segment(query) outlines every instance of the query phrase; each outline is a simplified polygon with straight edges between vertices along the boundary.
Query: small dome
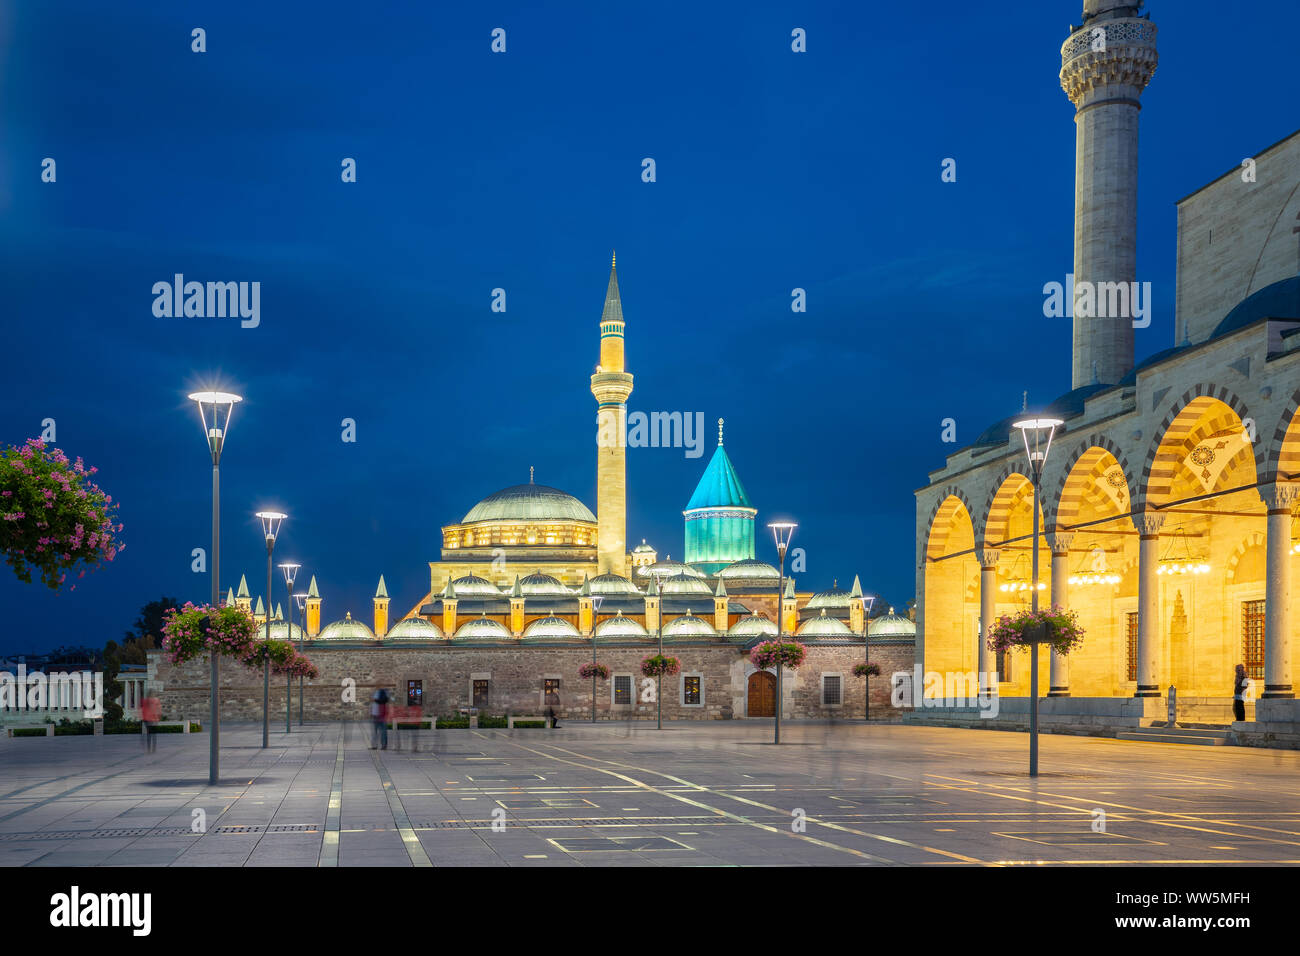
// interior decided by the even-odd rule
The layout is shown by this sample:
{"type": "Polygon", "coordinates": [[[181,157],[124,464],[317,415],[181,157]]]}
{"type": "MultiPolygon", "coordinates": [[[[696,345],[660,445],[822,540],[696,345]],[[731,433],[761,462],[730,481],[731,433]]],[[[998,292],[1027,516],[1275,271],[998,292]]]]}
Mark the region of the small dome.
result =
{"type": "Polygon", "coordinates": [[[500,597],[502,593],[498,587],[486,579],[473,574],[469,574],[451,581],[457,598],[472,597],[481,595],[495,597],[500,597]]]}
{"type": "Polygon", "coordinates": [[[411,617],[400,621],[390,629],[384,640],[391,641],[438,640],[444,640],[444,635],[440,627],[424,618],[418,617],[411,617]]]}
{"type": "Polygon", "coordinates": [[[634,554],[655,553],[655,549],[646,543],[645,539],[643,539],[642,543],[633,548],[632,553],[634,554]]]}
{"type": "Polygon", "coordinates": [[[717,572],[717,577],[727,580],[744,579],[769,579],[779,580],[780,572],[776,567],[765,562],[755,559],[745,559],[728,565],[717,572]]]}
{"type": "Polygon", "coordinates": [[[900,637],[916,637],[916,624],[908,618],[897,614],[891,608],[888,614],[882,616],[872,621],[869,628],[869,635],[873,638],[900,637]]]}
{"type": "Polygon", "coordinates": [[[520,588],[525,596],[569,596],[573,593],[555,577],[541,572],[534,572],[520,579],[520,588]]]}
{"type": "MultiPolygon", "coordinates": [[[[672,576],[666,576],[661,579],[662,594],[667,595],[699,595],[709,597],[713,596],[714,591],[708,584],[704,578],[685,574],[679,574],[672,576]]],[[[652,588],[649,593],[654,593],[652,588]]]]}
{"type": "Polygon", "coordinates": [[[705,573],[684,563],[665,558],[652,564],[637,569],[635,573],[640,578],[644,578],[652,581],[655,577],[661,575],[667,577],[685,574],[690,576],[702,578],[706,577],[705,573]]]}
{"type": "Polygon", "coordinates": [[[535,640],[549,640],[580,639],[581,635],[576,627],[566,619],[552,615],[547,617],[538,619],[527,625],[522,634],[522,639],[526,641],[535,640]]]}
{"type": "Polygon", "coordinates": [[[620,575],[612,573],[606,573],[590,579],[589,583],[592,594],[608,595],[613,594],[619,594],[642,595],[641,591],[633,581],[620,575]]]}
{"type": "MultiPolygon", "coordinates": [[[[308,639],[301,627],[296,624],[291,624],[287,634],[285,622],[272,619],[270,627],[270,637],[274,640],[289,640],[295,642],[300,642],[308,639]]],[[[264,635],[266,630],[265,623],[261,623],[258,631],[259,637],[264,635]]]]}
{"type": "Polygon", "coordinates": [[[815,637],[819,638],[834,637],[841,638],[846,637],[850,638],[854,636],[847,624],[837,618],[827,616],[824,606],[819,616],[807,620],[797,631],[799,637],[815,637]]]}
{"type": "Polygon", "coordinates": [[[748,638],[776,636],[778,630],[776,624],[765,616],[759,614],[755,611],[750,616],[742,618],[728,630],[728,636],[733,637],[748,638]]]}
{"type": "Polygon", "coordinates": [[[1300,319],[1300,276],[1292,276],[1264,287],[1244,299],[1229,312],[1212,333],[1211,340],[1245,327],[1262,318],[1300,319]]]}
{"type": "Polygon", "coordinates": [[[510,632],[502,623],[487,618],[483,616],[478,619],[469,620],[458,628],[454,635],[454,640],[503,641],[508,641],[512,639],[510,632]]]}
{"type": "Polygon", "coordinates": [[[324,628],[317,637],[318,641],[372,641],[376,638],[370,628],[362,622],[351,618],[349,611],[344,619],[331,623],[324,628]]]}
{"type": "Polygon", "coordinates": [[[493,520],[526,521],[575,521],[595,523],[597,519],[586,506],[576,498],[558,489],[531,483],[506,488],[486,497],[472,508],[464,517],[463,523],[493,520]]]}
{"type": "Polygon", "coordinates": [[[710,623],[688,612],[686,615],[679,616],[663,625],[663,637],[668,638],[683,638],[716,636],[717,632],[710,623]]]}
{"type": "Polygon", "coordinates": [[[814,594],[805,607],[805,610],[850,608],[850,593],[838,588],[837,584],[830,589],[814,594]]]}
{"type": "Polygon", "coordinates": [[[620,614],[600,622],[595,629],[596,636],[601,639],[644,638],[649,636],[645,627],[637,621],[620,614]]]}

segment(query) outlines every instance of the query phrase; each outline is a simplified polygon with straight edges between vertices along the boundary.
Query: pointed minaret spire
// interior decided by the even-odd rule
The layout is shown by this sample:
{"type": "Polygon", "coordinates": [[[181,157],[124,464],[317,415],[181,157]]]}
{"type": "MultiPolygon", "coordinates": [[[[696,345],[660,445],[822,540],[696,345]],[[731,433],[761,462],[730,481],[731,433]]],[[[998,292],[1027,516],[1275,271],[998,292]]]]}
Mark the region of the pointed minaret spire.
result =
{"type": "Polygon", "coordinates": [[[381,574],[378,584],[377,590],[374,596],[376,598],[387,598],[389,597],[383,575],[381,574]]]}
{"type": "Polygon", "coordinates": [[[266,614],[262,598],[259,594],[255,609],[255,616],[262,617],[266,614]]]}
{"type": "Polygon", "coordinates": [[[315,576],[313,575],[310,581],[308,593],[308,598],[319,598],[319,593],[315,576]]]}
{"type": "Polygon", "coordinates": [[[620,293],[616,270],[615,260],[612,258],[610,276],[608,281],[606,297],[601,319],[602,329],[606,323],[617,322],[620,326],[619,331],[621,335],[624,320],[622,310],[620,293]]]}
{"type": "Polygon", "coordinates": [[[515,580],[510,593],[510,596],[514,598],[519,598],[523,597],[520,575],[517,572],[515,580]]]}
{"type": "Polygon", "coordinates": [[[633,390],[633,376],[627,372],[625,364],[625,326],[616,269],[616,255],[611,255],[611,268],[600,324],[600,361],[591,379],[591,389],[598,406],[597,503],[597,574],[623,574],[626,569],[626,430],[627,402],[633,390]]]}
{"type": "Polygon", "coordinates": [[[241,577],[237,593],[237,597],[250,597],[250,593],[247,585],[246,576],[241,574],[241,577]]]}
{"type": "Polygon", "coordinates": [[[274,615],[273,620],[282,622],[285,619],[283,618],[282,605],[278,602],[277,602],[274,615]]]}
{"type": "Polygon", "coordinates": [[[863,598],[863,593],[861,589],[859,576],[855,574],[853,585],[850,594],[850,598],[863,598]]]}
{"type": "Polygon", "coordinates": [[[231,607],[235,605],[235,597],[233,588],[229,588],[228,593],[226,597],[224,606],[231,607]]]}

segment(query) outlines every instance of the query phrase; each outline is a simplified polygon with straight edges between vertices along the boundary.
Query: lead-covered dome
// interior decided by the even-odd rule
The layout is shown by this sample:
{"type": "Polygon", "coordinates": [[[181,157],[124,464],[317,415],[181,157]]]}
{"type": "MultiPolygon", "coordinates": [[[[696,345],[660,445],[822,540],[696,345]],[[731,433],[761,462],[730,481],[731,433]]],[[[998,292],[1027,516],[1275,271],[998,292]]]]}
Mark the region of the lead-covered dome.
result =
{"type": "Polygon", "coordinates": [[[483,616],[477,619],[470,620],[461,625],[454,634],[454,640],[500,641],[508,641],[512,639],[510,631],[501,623],[483,616]]]}
{"type": "Polygon", "coordinates": [[[626,617],[621,614],[600,622],[595,629],[595,636],[600,639],[611,640],[648,637],[648,633],[645,627],[634,619],[626,617]]]}
{"type": "Polygon", "coordinates": [[[729,629],[728,636],[735,638],[773,637],[777,635],[777,626],[773,621],[755,611],[747,617],[743,617],[729,629]]]}
{"type": "Polygon", "coordinates": [[[614,573],[606,573],[591,578],[589,582],[591,594],[610,595],[626,594],[640,596],[643,592],[630,579],[614,573]]]}
{"type": "Polygon", "coordinates": [[[455,579],[451,582],[457,598],[480,596],[500,597],[502,592],[496,585],[486,579],[471,573],[455,579]]]}
{"type": "Polygon", "coordinates": [[[799,628],[797,633],[800,638],[841,638],[854,636],[848,625],[838,618],[826,616],[826,609],[822,608],[819,615],[808,620],[799,628]]]}
{"type": "Polygon", "coordinates": [[[345,619],[328,624],[319,634],[315,640],[322,641],[372,641],[376,638],[370,628],[362,622],[351,618],[350,612],[348,612],[345,619]]]}
{"type": "Polygon", "coordinates": [[[595,523],[596,519],[590,510],[578,499],[556,488],[530,483],[505,488],[483,499],[466,514],[462,523],[502,520],[507,521],[578,521],[595,523]]]}
{"type": "Polygon", "coordinates": [[[686,574],[679,574],[675,575],[662,577],[662,595],[699,595],[707,597],[713,596],[714,591],[703,578],[686,574]]]}
{"type": "Polygon", "coordinates": [[[444,635],[440,627],[424,618],[418,617],[411,617],[400,621],[389,630],[384,640],[396,642],[419,640],[444,640],[444,635]]]}
{"type": "Polygon", "coordinates": [[[521,592],[526,596],[570,596],[573,592],[553,576],[542,572],[533,572],[521,578],[519,582],[521,592]]]}
{"type": "Polygon", "coordinates": [[[535,620],[526,626],[521,636],[523,641],[544,641],[581,639],[581,635],[576,627],[566,619],[552,615],[535,620]]]}
{"type": "Polygon", "coordinates": [[[731,563],[717,572],[717,577],[727,580],[771,579],[778,580],[780,576],[778,569],[772,565],[757,559],[746,559],[731,563]]]}
{"type": "Polygon", "coordinates": [[[840,589],[836,583],[831,589],[816,593],[811,597],[806,605],[804,610],[831,609],[848,609],[850,605],[850,593],[840,589]]]}
{"type": "Polygon", "coordinates": [[[869,629],[869,633],[872,638],[886,638],[907,637],[914,638],[916,634],[916,624],[908,618],[897,614],[891,607],[889,613],[871,621],[869,629]]]}
{"type": "Polygon", "coordinates": [[[663,625],[662,632],[664,638],[691,638],[716,636],[717,632],[709,622],[688,612],[686,615],[682,615],[663,625]]]}

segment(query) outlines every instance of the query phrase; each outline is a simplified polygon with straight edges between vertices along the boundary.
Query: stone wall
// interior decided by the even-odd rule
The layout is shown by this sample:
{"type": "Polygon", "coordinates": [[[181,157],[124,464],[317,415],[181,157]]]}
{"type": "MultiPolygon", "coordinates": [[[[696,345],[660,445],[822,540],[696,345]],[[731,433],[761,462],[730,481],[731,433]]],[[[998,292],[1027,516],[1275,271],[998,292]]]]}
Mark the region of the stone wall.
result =
{"type": "MultiPolygon", "coordinates": [[[[489,699],[483,713],[527,715],[544,713],[543,680],[559,678],[560,718],[590,719],[592,682],[577,677],[578,668],[591,660],[591,649],[579,645],[555,646],[336,646],[308,645],[305,652],[320,669],[320,678],[304,683],[304,714],[307,719],[366,719],[370,697],[380,686],[388,689],[398,704],[406,704],[407,681],[421,681],[424,713],[445,716],[471,704],[473,680],[489,680],[489,699]],[[355,682],[355,695],[344,701],[346,681],[355,682]]],[[[738,719],[748,716],[747,687],[754,668],[740,647],[715,644],[677,645],[664,650],[681,661],[681,674],[663,680],[663,717],[668,720],[738,719]],[[683,703],[683,677],[701,675],[702,702],[697,706],[683,703]]],[[[861,717],[864,706],[863,679],[852,676],[852,666],[863,659],[863,649],[850,644],[811,645],[803,668],[784,676],[787,718],[861,717]],[[841,674],[842,703],[836,707],[822,704],[822,675],[841,674]]],[[[611,669],[610,681],[597,681],[597,717],[601,720],[656,719],[655,688],[639,675],[640,660],[656,651],[655,644],[601,645],[597,659],[611,669]],[[612,704],[614,675],[631,674],[634,701],[630,706],[612,704]]],[[[157,651],[149,655],[149,690],[161,699],[165,718],[205,718],[209,709],[209,665],[206,659],[173,666],[157,651]]],[[[253,720],[262,718],[262,673],[223,659],[221,666],[221,712],[224,719],[253,720]]],[[[872,714],[880,718],[896,716],[889,708],[889,674],[911,668],[914,652],[911,640],[872,642],[872,660],[881,665],[882,677],[871,678],[872,714]]],[[[273,721],[284,719],[285,679],[271,676],[270,709],[273,721]]],[[[294,680],[292,708],[296,719],[298,682],[294,680]]]]}

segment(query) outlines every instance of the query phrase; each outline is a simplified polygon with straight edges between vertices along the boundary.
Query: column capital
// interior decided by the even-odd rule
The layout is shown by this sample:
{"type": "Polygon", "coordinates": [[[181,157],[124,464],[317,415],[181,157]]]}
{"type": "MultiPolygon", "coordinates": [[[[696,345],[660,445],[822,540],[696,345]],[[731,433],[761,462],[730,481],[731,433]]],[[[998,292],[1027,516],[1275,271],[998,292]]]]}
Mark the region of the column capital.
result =
{"type": "Polygon", "coordinates": [[[998,565],[1001,554],[1001,550],[990,548],[976,548],[976,554],[977,560],[982,570],[990,570],[995,569],[998,565]]]}
{"type": "Polygon", "coordinates": [[[1046,535],[1049,545],[1052,555],[1065,554],[1070,550],[1076,532],[1070,531],[1049,531],[1046,535]]]}
{"type": "Polygon", "coordinates": [[[1285,512],[1290,512],[1300,492],[1300,483],[1280,482],[1275,482],[1260,487],[1260,494],[1270,513],[1285,512]]]}
{"type": "Polygon", "coordinates": [[[1166,519],[1166,514],[1154,512],[1146,512],[1139,515],[1134,516],[1135,523],[1138,527],[1142,537],[1156,537],[1164,523],[1166,519]]]}

